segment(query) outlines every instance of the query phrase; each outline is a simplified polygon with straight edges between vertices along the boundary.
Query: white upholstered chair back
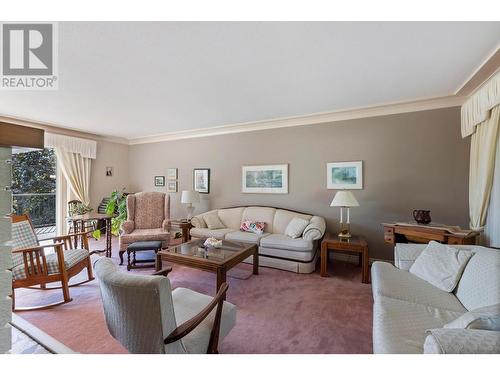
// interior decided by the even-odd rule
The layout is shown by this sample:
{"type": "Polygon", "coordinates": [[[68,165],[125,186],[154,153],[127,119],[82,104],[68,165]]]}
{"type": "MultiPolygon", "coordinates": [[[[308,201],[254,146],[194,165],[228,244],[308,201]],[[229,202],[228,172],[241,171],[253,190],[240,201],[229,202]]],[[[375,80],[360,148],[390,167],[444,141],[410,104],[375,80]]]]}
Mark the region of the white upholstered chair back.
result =
{"type": "Polygon", "coordinates": [[[95,269],[99,282],[106,322],[111,335],[116,339],[131,353],[186,353],[181,340],[165,346],[163,340],[177,327],[172,299],[170,282],[168,278],[161,276],[155,276],[137,275],[120,272],[117,267],[109,258],[100,258],[95,265],[95,269]]]}

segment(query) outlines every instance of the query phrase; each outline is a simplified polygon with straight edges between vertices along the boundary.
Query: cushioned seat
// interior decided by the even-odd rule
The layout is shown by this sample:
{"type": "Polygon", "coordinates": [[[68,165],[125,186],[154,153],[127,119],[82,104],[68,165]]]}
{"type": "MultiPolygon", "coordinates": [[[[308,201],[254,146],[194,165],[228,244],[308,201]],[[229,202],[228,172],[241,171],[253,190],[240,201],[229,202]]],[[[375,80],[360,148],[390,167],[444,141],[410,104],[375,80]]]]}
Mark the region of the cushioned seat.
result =
{"type": "Polygon", "coordinates": [[[225,239],[228,240],[237,241],[246,243],[259,244],[261,239],[265,237],[270,235],[270,233],[266,233],[258,234],[247,232],[239,231],[235,231],[227,234],[226,233],[225,239]]]}
{"type": "Polygon", "coordinates": [[[199,238],[204,238],[213,237],[219,239],[224,239],[226,235],[227,234],[236,230],[228,228],[218,229],[213,229],[213,230],[206,228],[192,228],[190,232],[192,237],[199,238]]]}
{"type": "MultiPolygon", "coordinates": [[[[64,262],[67,270],[68,269],[89,256],[88,250],[84,249],[71,249],[64,251],[64,262]]],[[[46,254],[46,260],[47,264],[48,274],[59,274],[59,265],[56,253],[46,254]]],[[[25,279],[26,277],[24,262],[12,268],[12,275],[15,280],[25,279]]]]}
{"type": "Polygon", "coordinates": [[[372,288],[374,297],[383,296],[406,301],[412,303],[417,303],[454,311],[464,312],[467,310],[454,295],[437,288],[409,272],[402,271],[387,262],[375,262],[372,266],[372,288]]]}
{"type": "Polygon", "coordinates": [[[260,244],[263,247],[271,248],[288,250],[293,251],[312,251],[314,248],[314,241],[310,240],[306,240],[302,238],[293,239],[283,234],[272,234],[261,239],[260,244]]]}
{"type": "MultiPolygon", "coordinates": [[[[178,326],[192,318],[204,308],[211,303],[212,297],[184,288],[176,288],[172,293],[172,300],[174,307],[174,311],[176,322],[178,326]]],[[[207,351],[211,330],[214,324],[215,308],[208,317],[198,326],[186,336],[182,338],[182,343],[188,353],[204,353],[207,351]]],[[[236,321],[236,307],[232,304],[226,301],[223,306],[219,340],[222,341],[224,337],[228,334],[235,325],[236,321]]]]}
{"type": "Polygon", "coordinates": [[[423,344],[427,335],[426,330],[434,328],[441,328],[447,323],[461,316],[464,312],[446,310],[431,306],[404,301],[383,296],[380,296],[375,299],[373,315],[373,347],[374,353],[398,354],[402,353],[413,354],[423,353],[423,344]]]}
{"type": "Polygon", "coordinates": [[[165,231],[161,228],[154,228],[150,229],[136,229],[129,233],[125,233],[121,234],[120,239],[121,237],[123,243],[127,246],[131,243],[135,242],[154,241],[159,241],[168,242],[170,237],[170,233],[165,231]]]}
{"type": "Polygon", "coordinates": [[[127,250],[132,251],[154,250],[160,249],[162,245],[162,241],[143,241],[139,242],[136,242],[129,245],[128,244],[127,250]]]}

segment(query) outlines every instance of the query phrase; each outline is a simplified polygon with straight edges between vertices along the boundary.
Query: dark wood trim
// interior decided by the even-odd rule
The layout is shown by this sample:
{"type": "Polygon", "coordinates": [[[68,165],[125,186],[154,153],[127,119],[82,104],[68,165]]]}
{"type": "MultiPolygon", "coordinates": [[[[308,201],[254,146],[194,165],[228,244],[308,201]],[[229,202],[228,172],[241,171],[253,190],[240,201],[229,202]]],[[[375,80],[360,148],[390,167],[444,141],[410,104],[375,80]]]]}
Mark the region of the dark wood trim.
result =
{"type": "Polygon", "coordinates": [[[42,129],[35,128],[12,124],[0,121],[0,146],[6,146],[8,147],[13,146],[33,148],[42,149],[44,148],[44,130],[42,129]]]}

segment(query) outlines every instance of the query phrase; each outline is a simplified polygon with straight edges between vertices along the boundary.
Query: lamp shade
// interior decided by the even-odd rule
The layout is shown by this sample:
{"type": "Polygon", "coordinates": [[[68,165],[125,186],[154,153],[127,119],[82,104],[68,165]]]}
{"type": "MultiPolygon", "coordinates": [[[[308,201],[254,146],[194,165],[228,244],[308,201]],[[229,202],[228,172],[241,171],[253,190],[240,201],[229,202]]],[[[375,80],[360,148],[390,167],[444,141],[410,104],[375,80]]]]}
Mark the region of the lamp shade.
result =
{"type": "Polygon", "coordinates": [[[337,192],[330,205],[330,206],[335,207],[355,207],[359,206],[359,204],[352,192],[343,190],[337,192]]]}
{"type": "Polygon", "coordinates": [[[191,204],[193,203],[197,203],[200,201],[199,194],[198,192],[194,191],[183,190],[181,196],[181,203],[191,204]]]}

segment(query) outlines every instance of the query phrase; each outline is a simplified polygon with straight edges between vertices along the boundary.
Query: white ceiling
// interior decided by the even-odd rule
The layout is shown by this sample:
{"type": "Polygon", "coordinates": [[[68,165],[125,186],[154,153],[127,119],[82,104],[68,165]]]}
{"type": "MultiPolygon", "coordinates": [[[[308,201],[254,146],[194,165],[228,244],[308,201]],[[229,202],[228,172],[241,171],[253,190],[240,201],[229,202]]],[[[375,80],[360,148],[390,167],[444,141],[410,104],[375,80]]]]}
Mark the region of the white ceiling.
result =
{"type": "Polygon", "coordinates": [[[145,23],[118,22],[88,23],[65,22],[59,24],[59,91],[0,91],[0,114],[35,120],[100,134],[132,138],[156,134],[330,111],[454,94],[460,87],[500,44],[500,22],[490,23],[361,23],[343,22],[309,23],[299,22],[243,23],[237,22],[183,23],[179,22],[145,23]]]}

